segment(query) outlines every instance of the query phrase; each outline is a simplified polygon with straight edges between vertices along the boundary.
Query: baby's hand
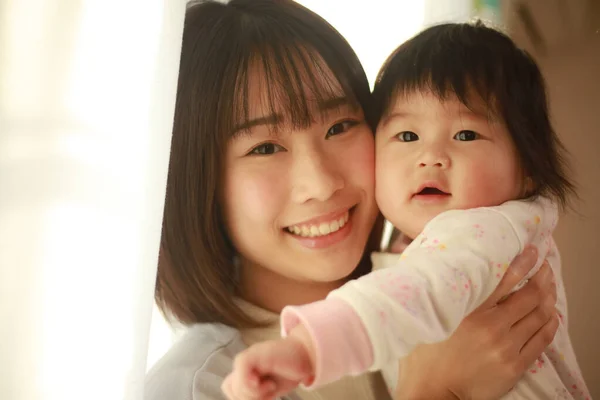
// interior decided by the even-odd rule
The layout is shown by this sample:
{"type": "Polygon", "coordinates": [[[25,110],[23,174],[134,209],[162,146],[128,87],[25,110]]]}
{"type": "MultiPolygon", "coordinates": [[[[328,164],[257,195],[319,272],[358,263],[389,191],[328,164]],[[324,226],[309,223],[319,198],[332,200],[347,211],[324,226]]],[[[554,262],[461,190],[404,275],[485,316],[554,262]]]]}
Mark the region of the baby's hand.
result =
{"type": "Polygon", "coordinates": [[[222,390],[230,400],[270,400],[286,394],[292,391],[300,384],[310,385],[314,374],[310,351],[306,343],[295,335],[282,339],[263,342],[254,345],[236,356],[233,370],[225,379],[222,385],[222,390]]]}

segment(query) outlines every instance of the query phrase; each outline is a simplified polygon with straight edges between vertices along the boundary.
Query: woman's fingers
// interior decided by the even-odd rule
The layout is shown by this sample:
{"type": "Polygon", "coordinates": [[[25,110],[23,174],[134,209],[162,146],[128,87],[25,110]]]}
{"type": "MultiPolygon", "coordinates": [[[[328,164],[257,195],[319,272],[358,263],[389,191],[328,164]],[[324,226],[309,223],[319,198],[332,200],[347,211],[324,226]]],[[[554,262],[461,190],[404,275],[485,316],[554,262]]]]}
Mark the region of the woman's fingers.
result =
{"type": "Polygon", "coordinates": [[[556,286],[555,288],[553,273],[547,262],[545,262],[540,269],[529,281],[525,286],[518,291],[512,294],[498,305],[498,312],[501,312],[510,317],[511,324],[515,324],[525,317],[539,306],[543,304],[547,301],[551,301],[554,307],[556,300],[556,286]]]}
{"type": "Polygon", "coordinates": [[[520,352],[520,364],[517,368],[522,368],[523,370],[534,363],[535,361],[553,341],[559,325],[559,320],[558,316],[555,312],[550,319],[543,326],[523,347],[520,352]]]}
{"type": "Polygon", "coordinates": [[[524,279],[535,265],[538,255],[537,248],[534,246],[528,246],[524,251],[513,260],[499,284],[492,294],[488,298],[479,308],[489,308],[493,307],[503,298],[508,295],[515,286],[524,279]]]}
{"type": "Polygon", "coordinates": [[[525,345],[527,341],[531,339],[533,335],[537,332],[551,319],[556,315],[556,286],[555,282],[551,281],[547,288],[541,288],[540,293],[542,297],[547,293],[540,304],[524,317],[513,325],[509,333],[512,339],[519,348],[525,345]]]}

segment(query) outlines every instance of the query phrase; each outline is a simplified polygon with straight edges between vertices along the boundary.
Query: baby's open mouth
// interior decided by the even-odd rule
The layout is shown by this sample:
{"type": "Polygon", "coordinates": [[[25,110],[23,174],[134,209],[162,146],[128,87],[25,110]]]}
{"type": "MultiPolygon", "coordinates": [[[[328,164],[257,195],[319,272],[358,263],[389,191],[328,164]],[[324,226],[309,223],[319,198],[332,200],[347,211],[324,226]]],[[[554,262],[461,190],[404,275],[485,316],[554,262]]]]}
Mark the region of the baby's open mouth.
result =
{"type": "Polygon", "coordinates": [[[418,195],[449,195],[449,193],[447,193],[437,188],[433,187],[425,187],[419,192],[415,194],[418,195]]]}

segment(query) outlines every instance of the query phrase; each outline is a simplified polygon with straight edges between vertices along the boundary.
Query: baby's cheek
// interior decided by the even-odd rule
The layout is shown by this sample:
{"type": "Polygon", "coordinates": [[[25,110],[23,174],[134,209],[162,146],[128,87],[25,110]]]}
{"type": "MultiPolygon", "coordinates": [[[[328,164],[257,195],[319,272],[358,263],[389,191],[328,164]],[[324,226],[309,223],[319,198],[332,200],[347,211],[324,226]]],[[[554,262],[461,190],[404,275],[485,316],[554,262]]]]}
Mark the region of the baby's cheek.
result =
{"type": "Polygon", "coordinates": [[[503,169],[495,169],[491,166],[483,167],[479,164],[470,165],[468,176],[463,180],[464,192],[465,208],[492,206],[498,205],[515,198],[515,188],[516,184],[514,175],[511,170],[503,169]]]}
{"type": "Polygon", "coordinates": [[[376,171],[376,180],[375,184],[376,188],[376,200],[380,209],[388,219],[393,218],[391,214],[397,212],[396,209],[400,208],[406,195],[405,185],[406,179],[402,172],[397,169],[381,167],[379,164],[376,171]]]}
{"type": "Polygon", "coordinates": [[[354,178],[373,187],[375,180],[375,169],[376,167],[374,142],[372,136],[369,131],[367,131],[355,141],[352,146],[345,149],[341,152],[341,157],[340,161],[342,168],[350,179],[354,178]]]}
{"type": "MultiPolygon", "coordinates": [[[[375,174],[376,176],[376,185],[379,191],[380,188],[387,191],[392,190],[399,193],[406,191],[406,187],[414,170],[409,169],[407,158],[404,154],[388,146],[378,149],[375,162],[376,168],[375,174]]],[[[397,202],[399,197],[395,197],[397,202]]]]}

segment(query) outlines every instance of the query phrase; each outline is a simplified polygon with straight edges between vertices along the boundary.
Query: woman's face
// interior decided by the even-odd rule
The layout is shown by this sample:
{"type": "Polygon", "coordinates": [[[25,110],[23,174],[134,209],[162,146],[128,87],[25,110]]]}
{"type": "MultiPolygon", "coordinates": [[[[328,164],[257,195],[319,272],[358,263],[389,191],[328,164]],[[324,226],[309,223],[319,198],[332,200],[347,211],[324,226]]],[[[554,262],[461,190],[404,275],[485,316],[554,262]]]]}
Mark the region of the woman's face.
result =
{"type": "Polygon", "coordinates": [[[229,235],[240,257],[242,295],[260,305],[277,311],[284,305],[316,300],[339,285],[356,267],[361,257],[377,213],[374,197],[374,137],[361,111],[347,104],[340,89],[340,95],[325,104],[313,104],[314,123],[307,128],[293,128],[284,115],[270,115],[265,87],[259,74],[252,74],[249,85],[249,120],[243,124],[250,128],[233,136],[228,145],[225,164],[224,209],[229,235]],[[321,119],[319,109],[324,111],[321,119]]]}

